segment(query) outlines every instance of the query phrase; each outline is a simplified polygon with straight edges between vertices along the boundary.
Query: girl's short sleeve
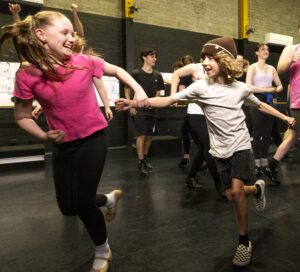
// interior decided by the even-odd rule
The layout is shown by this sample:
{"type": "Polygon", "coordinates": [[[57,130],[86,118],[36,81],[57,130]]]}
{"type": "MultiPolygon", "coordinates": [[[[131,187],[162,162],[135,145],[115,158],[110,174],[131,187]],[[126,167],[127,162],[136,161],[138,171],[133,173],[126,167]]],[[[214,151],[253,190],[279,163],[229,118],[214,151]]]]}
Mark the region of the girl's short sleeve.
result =
{"type": "Polygon", "coordinates": [[[21,69],[16,74],[15,86],[14,90],[13,95],[14,96],[20,99],[25,100],[30,100],[34,98],[33,90],[32,89],[29,84],[31,82],[29,78],[27,78],[25,70],[21,69]]]}
{"type": "Polygon", "coordinates": [[[95,56],[91,56],[92,63],[93,65],[92,70],[93,76],[97,77],[98,78],[102,78],[104,69],[104,60],[100,58],[95,56]]]}

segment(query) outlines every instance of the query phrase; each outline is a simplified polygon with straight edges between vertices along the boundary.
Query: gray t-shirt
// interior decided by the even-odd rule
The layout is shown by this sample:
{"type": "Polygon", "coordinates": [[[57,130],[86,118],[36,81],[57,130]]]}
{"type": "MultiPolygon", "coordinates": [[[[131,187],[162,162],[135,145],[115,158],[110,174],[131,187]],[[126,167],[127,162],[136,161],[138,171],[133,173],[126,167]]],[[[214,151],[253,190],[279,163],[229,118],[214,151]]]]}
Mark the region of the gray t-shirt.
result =
{"type": "Polygon", "coordinates": [[[244,102],[248,105],[257,107],[261,104],[260,100],[255,97],[247,85],[243,82],[235,81],[229,85],[223,85],[216,83],[211,83],[209,79],[201,79],[192,84],[187,88],[171,96],[177,101],[186,101],[189,103],[196,103],[200,105],[206,118],[210,140],[210,152],[214,158],[228,158],[232,156],[235,151],[251,149],[250,136],[245,121],[245,116],[242,107],[244,102]]]}

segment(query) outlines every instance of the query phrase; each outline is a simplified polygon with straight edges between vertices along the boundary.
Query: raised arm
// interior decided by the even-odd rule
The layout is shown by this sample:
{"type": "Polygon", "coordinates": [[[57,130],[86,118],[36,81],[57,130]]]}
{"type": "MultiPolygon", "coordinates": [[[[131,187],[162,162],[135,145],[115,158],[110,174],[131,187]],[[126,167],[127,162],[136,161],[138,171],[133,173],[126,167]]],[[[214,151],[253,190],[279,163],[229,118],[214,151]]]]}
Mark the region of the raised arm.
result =
{"type": "Polygon", "coordinates": [[[200,79],[199,70],[201,69],[200,65],[203,66],[200,64],[190,64],[176,70],[173,74],[172,76],[171,87],[171,94],[173,94],[177,92],[180,81],[180,78],[187,76],[192,76],[196,79],[200,79]]]}
{"type": "Polygon", "coordinates": [[[280,56],[277,66],[277,70],[279,74],[281,74],[287,72],[292,62],[293,60],[294,62],[297,57],[297,55],[294,56],[294,60],[291,53],[292,51],[293,45],[287,45],[283,50],[280,56]]]}
{"type": "Polygon", "coordinates": [[[18,4],[9,3],[8,6],[11,13],[13,17],[13,21],[14,23],[20,21],[20,17],[19,14],[21,11],[21,6],[18,4]]]}
{"type": "Polygon", "coordinates": [[[73,16],[74,24],[75,31],[76,31],[78,36],[82,38],[84,37],[84,29],[82,24],[80,20],[77,12],[78,7],[79,6],[73,3],[71,5],[71,11],[73,16]]]}

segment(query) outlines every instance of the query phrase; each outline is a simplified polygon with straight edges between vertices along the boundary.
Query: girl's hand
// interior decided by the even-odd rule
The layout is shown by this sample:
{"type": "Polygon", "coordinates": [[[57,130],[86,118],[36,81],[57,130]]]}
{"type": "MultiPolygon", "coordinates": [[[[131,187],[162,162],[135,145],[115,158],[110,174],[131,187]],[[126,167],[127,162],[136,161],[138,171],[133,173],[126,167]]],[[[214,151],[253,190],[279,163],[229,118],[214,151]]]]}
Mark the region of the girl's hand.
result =
{"type": "Polygon", "coordinates": [[[131,108],[129,109],[130,115],[131,116],[133,116],[137,114],[137,110],[135,108],[131,108]]]}
{"type": "Polygon", "coordinates": [[[110,108],[110,107],[106,108],[105,109],[105,114],[108,121],[109,123],[113,118],[113,114],[110,108]]]}
{"type": "Polygon", "coordinates": [[[291,62],[295,62],[300,60],[300,53],[298,52],[297,52],[293,53],[293,55],[291,57],[291,62]]]}
{"type": "Polygon", "coordinates": [[[32,116],[35,120],[38,120],[39,116],[43,113],[43,111],[42,107],[38,104],[34,109],[31,114],[32,116]]]}
{"type": "Polygon", "coordinates": [[[21,6],[19,4],[15,4],[9,3],[8,5],[9,9],[12,14],[19,14],[21,11],[21,6]]]}
{"type": "Polygon", "coordinates": [[[47,135],[47,139],[54,142],[54,143],[59,144],[63,143],[64,142],[64,138],[65,134],[63,131],[57,130],[50,130],[46,133],[47,135]]]}
{"type": "Polygon", "coordinates": [[[287,116],[285,116],[284,121],[288,124],[289,128],[294,128],[294,127],[296,123],[296,122],[295,118],[287,116]]]}
{"type": "Polygon", "coordinates": [[[124,111],[130,109],[130,108],[135,106],[134,104],[138,103],[134,100],[129,100],[124,98],[120,98],[116,100],[115,101],[115,109],[118,111],[124,111]]]}
{"type": "Polygon", "coordinates": [[[78,8],[78,5],[74,3],[71,4],[71,9],[72,13],[76,13],[78,8]]]}
{"type": "Polygon", "coordinates": [[[135,95],[134,99],[135,99],[137,103],[136,107],[148,107],[148,98],[146,94],[144,93],[142,94],[135,95]]]}

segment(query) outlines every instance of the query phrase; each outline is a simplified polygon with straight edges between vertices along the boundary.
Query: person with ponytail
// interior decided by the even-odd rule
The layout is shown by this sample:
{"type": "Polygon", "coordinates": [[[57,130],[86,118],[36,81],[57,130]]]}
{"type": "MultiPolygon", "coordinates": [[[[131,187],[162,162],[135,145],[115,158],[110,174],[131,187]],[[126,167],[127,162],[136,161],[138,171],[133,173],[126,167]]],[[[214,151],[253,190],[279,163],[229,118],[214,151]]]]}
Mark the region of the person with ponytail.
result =
{"type": "Polygon", "coordinates": [[[147,97],[143,89],[126,71],[119,67],[111,64],[96,56],[74,53],[76,39],[72,24],[68,18],[59,12],[51,11],[42,11],[13,24],[2,27],[3,34],[0,40],[0,47],[7,39],[12,39],[21,63],[20,67],[16,74],[15,89],[13,94],[15,98],[15,119],[18,125],[27,132],[41,140],[53,142],[53,175],[58,205],[64,216],[78,216],[87,230],[95,246],[95,257],[91,271],[104,272],[108,271],[112,255],[108,242],[104,217],[98,206],[106,206],[105,217],[110,222],[116,214],[116,209],[121,194],[118,190],[106,195],[96,195],[105,161],[107,149],[105,131],[108,123],[98,107],[93,84],[93,78],[100,79],[105,75],[114,76],[128,85],[135,91],[135,97],[141,107],[145,104],[147,97]],[[45,132],[31,117],[33,99],[37,100],[41,105],[45,114],[49,129],[45,132]]]}

